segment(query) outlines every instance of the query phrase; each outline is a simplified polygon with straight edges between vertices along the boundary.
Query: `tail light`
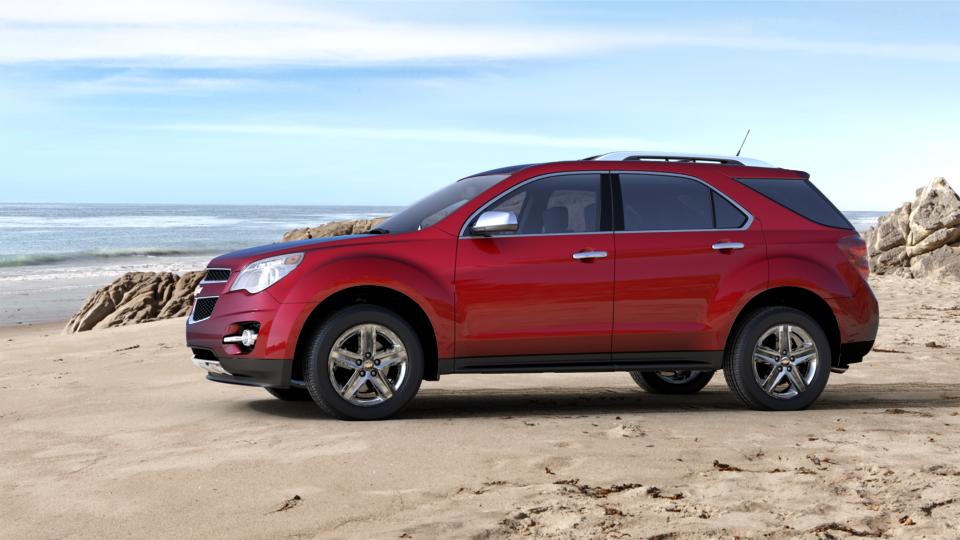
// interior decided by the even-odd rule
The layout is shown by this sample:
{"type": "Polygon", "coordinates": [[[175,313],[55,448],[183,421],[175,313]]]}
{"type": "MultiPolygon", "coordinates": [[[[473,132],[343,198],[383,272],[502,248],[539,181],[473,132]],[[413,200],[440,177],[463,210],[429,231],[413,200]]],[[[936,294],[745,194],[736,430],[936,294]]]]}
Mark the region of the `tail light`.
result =
{"type": "Polygon", "coordinates": [[[839,248],[847,255],[849,262],[853,265],[863,278],[867,278],[870,271],[867,253],[867,247],[865,241],[858,235],[853,235],[841,239],[838,243],[839,248]]]}

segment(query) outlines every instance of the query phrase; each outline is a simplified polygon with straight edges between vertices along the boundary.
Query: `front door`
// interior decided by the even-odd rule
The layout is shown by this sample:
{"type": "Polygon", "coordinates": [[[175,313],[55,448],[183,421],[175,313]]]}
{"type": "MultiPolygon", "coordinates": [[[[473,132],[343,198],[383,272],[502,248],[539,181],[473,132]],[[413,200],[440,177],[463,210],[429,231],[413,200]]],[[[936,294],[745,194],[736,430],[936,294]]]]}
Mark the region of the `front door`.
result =
{"type": "Polygon", "coordinates": [[[455,281],[456,291],[456,357],[461,358],[514,357],[532,355],[571,355],[594,360],[609,360],[613,316],[614,242],[608,205],[602,203],[607,193],[600,173],[572,173],[544,177],[522,184],[486,206],[483,210],[513,212],[518,218],[518,231],[471,237],[468,226],[459,241],[455,281]]]}

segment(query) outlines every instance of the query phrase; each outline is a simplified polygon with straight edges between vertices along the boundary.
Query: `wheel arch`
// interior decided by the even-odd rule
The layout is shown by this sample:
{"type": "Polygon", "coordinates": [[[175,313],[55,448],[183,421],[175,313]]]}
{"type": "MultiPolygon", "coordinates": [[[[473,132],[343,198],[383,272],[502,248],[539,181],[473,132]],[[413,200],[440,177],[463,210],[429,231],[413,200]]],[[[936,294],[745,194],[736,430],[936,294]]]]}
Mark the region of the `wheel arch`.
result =
{"type": "Polygon", "coordinates": [[[306,335],[331,315],[348,306],[362,304],[376,305],[390,310],[398,314],[411,324],[420,340],[424,355],[424,380],[439,380],[439,361],[437,339],[435,329],[424,309],[415,301],[407,295],[392,288],[376,285],[361,285],[342,289],[324,299],[313,309],[304,322],[297,337],[291,378],[303,380],[303,360],[308,346],[306,335]]]}
{"type": "Polygon", "coordinates": [[[803,312],[815,319],[826,334],[829,341],[831,353],[831,366],[838,366],[840,362],[841,336],[838,321],[833,311],[825,300],[815,292],[800,287],[784,286],[767,289],[756,295],[744,305],[738,314],[727,337],[725,345],[725,351],[729,350],[737,330],[751,313],[763,307],[783,306],[793,308],[803,312]]]}

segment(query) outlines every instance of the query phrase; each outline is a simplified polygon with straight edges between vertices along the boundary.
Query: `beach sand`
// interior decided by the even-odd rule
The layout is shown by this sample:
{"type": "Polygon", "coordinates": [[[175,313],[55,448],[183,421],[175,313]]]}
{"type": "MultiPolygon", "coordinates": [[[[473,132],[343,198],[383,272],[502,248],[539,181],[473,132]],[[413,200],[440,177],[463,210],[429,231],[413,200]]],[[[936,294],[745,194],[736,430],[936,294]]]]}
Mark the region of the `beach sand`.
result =
{"type": "Polygon", "coordinates": [[[277,402],[262,390],[206,382],[183,345],[183,319],[66,336],[57,325],[0,327],[0,537],[403,537],[670,537],[754,536],[823,538],[860,536],[957,538],[960,529],[960,284],[881,277],[874,280],[882,311],[878,349],[844,375],[832,375],[826,392],[812,409],[794,414],[747,411],[728,391],[720,375],[698,396],[669,397],[644,394],[625,373],[449,376],[425,384],[411,406],[396,420],[368,424],[327,419],[314,404],[277,402]]]}

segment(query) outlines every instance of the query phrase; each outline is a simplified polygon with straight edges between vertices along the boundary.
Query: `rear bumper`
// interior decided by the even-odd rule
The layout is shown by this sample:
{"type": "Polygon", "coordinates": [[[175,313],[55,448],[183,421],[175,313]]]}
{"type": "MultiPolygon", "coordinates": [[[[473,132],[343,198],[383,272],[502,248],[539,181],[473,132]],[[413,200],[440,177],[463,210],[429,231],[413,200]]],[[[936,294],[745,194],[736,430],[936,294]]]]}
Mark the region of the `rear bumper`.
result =
{"type": "Polygon", "coordinates": [[[840,348],[840,354],[838,362],[835,367],[842,369],[848,368],[850,364],[861,362],[864,356],[868,354],[873,349],[874,340],[865,341],[842,344],[840,348]]]}
{"type": "Polygon", "coordinates": [[[835,369],[844,370],[851,364],[860,362],[872,349],[877,335],[879,323],[879,306],[875,296],[867,283],[863,281],[862,286],[855,289],[854,295],[847,298],[832,298],[827,301],[835,315],[839,327],[841,344],[839,354],[834,354],[833,363],[835,369]]]}
{"type": "Polygon", "coordinates": [[[292,360],[241,358],[228,358],[214,359],[194,357],[193,364],[207,372],[207,378],[213,381],[231,384],[277,388],[289,388],[291,384],[292,360]]]}
{"type": "Polygon", "coordinates": [[[865,286],[854,296],[846,298],[830,298],[826,300],[836,317],[840,332],[841,343],[846,344],[862,342],[872,342],[876,339],[879,323],[879,311],[878,304],[871,290],[865,286]]]}

